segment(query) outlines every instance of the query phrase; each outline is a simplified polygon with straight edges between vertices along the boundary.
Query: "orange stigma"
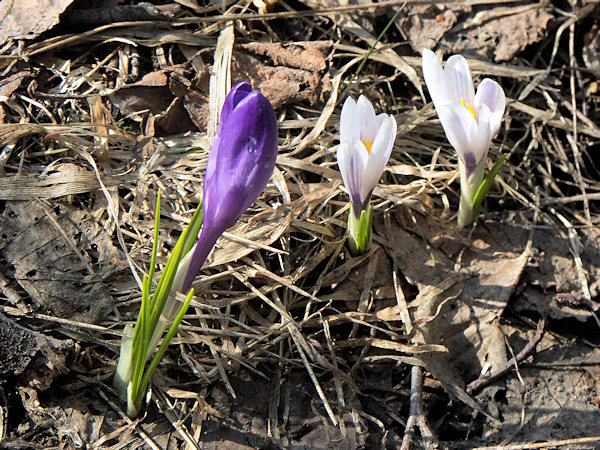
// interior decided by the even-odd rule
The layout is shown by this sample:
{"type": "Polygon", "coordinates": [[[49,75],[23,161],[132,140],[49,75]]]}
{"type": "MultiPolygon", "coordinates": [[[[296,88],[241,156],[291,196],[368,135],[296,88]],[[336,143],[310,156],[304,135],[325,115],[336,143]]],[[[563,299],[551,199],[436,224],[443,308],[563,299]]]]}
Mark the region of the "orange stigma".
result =
{"type": "Polygon", "coordinates": [[[364,145],[367,150],[367,151],[370,155],[370,153],[373,143],[369,141],[361,140],[361,141],[364,145]]]}
{"type": "Polygon", "coordinates": [[[469,111],[475,120],[477,120],[475,111],[470,103],[465,103],[465,102],[464,98],[461,98],[461,104],[466,107],[467,107],[469,111]]]}

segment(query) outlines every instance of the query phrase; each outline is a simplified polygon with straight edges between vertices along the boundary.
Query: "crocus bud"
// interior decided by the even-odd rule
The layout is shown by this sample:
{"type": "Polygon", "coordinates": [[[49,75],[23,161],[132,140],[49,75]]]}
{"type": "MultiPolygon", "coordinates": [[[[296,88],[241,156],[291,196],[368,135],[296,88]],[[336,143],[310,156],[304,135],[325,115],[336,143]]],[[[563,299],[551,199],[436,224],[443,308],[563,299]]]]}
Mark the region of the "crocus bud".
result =
{"type": "Polygon", "coordinates": [[[458,154],[461,177],[461,197],[458,221],[460,226],[468,225],[473,221],[472,204],[473,198],[483,179],[486,156],[492,139],[498,130],[505,110],[505,94],[498,83],[488,78],[483,79],[479,85],[476,94],[466,59],[459,55],[450,56],[443,69],[439,58],[430,50],[424,48],[422,59],[423,76],[447,138],[458,154]]]}
{"type": "Polygon", "coordinates": [[[361,95],[356,102],[350,96],[343,105],[340,118],[340,145],[337,151],[338,166],[345,185],[349,193],[354,215],[359,220],[362,211],[366,211],[372,193],[382,174],[389,159],[395,139],[397,125],[394,117],[384,113],[376,115],[373,106],[365,96],[361,95]]]}
{"type": "Polygon", "coordinates": [[[243,82],[234,86],[226,97],[220,118],[220,122],[211,148],[207,164],[203,189],[203,228],[193,253],[181,292],[187,292],[215,243],[224,231],[233,226],[240,217],[255,201],[262,192],[273,172],[278,149],[277,120],[272,106],[267,98],[257,91],[252,91],[250,84],[243,82]]]}

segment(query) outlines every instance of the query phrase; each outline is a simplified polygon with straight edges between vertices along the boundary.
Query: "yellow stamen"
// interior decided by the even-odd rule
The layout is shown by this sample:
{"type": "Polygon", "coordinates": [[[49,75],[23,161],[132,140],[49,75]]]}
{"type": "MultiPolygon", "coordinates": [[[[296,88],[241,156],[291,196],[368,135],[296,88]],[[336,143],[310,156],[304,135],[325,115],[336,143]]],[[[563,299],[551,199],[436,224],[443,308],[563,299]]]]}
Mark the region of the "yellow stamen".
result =
{"type": "Polygon", "coordinates": [[[373,143],[369,141],[362,140],[361,142],[362,142],[367,150],[367,151],[370,155],[370,153],[373,143]]]}
{"type": "Polygon", "coordinates": [[[467,107],[472,116],[473,116],[475,120],[477,120],[476,115],[474,109],[470,103],[465,103],[465,102],[464,98],[461,98],[461,103],[462,105],[467,107]]]}

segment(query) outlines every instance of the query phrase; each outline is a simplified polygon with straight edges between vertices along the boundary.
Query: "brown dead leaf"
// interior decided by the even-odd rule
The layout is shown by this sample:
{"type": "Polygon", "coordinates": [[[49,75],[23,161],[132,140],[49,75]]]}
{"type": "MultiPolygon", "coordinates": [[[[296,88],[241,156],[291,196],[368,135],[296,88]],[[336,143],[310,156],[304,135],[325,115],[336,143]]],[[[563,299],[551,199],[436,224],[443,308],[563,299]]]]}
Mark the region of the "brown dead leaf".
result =
{"type": "Polygon", "coordinates": [[[414,301],[408,304],[414,325],[413,344],[442,344],[448,349],[448,353],[431,353],[421,355],[437,380],[463,388],[466,381],[477,377],[489,356],[497,350],[490,347],[496,320],[502,313],[527,263],[528,253],[525,249],[527,242],[526,236],[514,239],[507,226],[491,221],[481,223],[473,233],[471,242],[466,248],[460,243],[466,236],[466,230],[460,230],[452,226],[441,227],[418,216],[415,224],[398,213],[388,229],[389,246],[394,249],[395,261],[405,277],[418,288],[419,293],[414,301]],[[455,260],[462,251],[462,268],[457,274],[454,269],[455,260]],[[427,250],[426,243],[432,248],[427,250]]]}
{"type": "MultiPolygon", "coordinates": [[[[535,311],[547,308],[549,318],[556,319],[574,318],[580,321],[584,322],[591,318],[593,309],[599,304],[589,303],[585,300],[577,275],[577,269],[566,232],[557,228],[540,228],[534,235],[533,245],[534,251],[531,263],[526,269],[525,274],[528,283],[514,305],[515,310],[519,312],[528,311],[535,311]]],[[[581,250],[581,257],[583,265],[591,282],[590,289],[593,299],[597,296],[600,285],[600,250],[595,235],[598,230],[580,230],[579,235],[582,241],[581,250]]]]}
{"type": "MultiPolygon", "coordinates": [[[[306,102],[312,105],[324,102],[332,88],[328,71],[333,45],[332,41],[317,41],[315,42],[297,42],[288,44],[274,43],[249,43],[235,46],[231,62],[232,84],[244,81],[250,82],[254,89],[261,91],[271,102],[275,109],[289,103],[306,102]]],[[[203,70],[192,77],[190,72],[179,66],[150,73],[136,83],[122,87],[109,95],[111,102],[125,115],[133,115],[139,112],[156,116],[156,127],[160,134],[171,134],[189,131],[195,125],[201,130],[206,129],[209,107],[209,80],[211,65],[202,64],[203,70]]]]}
{"type": "Polygon", "coordinates": [[[444,39],[452,53],[475,53],[496,62],[508,61],[529,45],[539,41],[546,36],[548,22],[555,17],[548,11],[536,5],[524,8],[523,6],[511,7],[499,7],[494,5],[471,10],[471,18],[461,18],[459,22],[460,26],[458,30],[449,32],[444,39]]]}
{"type": "MultiPolygon", "coordinates": [[[[231,63],[231,71],[232,85],[242,81],[250,82],[255,90],[258,90],[269,99],[275,109],[290,103],[307,102],[311,105],[325,102],[332,87],[328,70],[333,46],[332,41],[313,41],[315,42],[273,43],[262,43],[258,42],[235,45],[231,63]]],[[[198,74],[193,82],[173,77],[177,84],[172,84],[171,88],[175,95],[184,97],[184,105],[193,121],[199,129],[205,129],[208,117],[208,76],[212,67],[207,65],[204,72],[198,74]]]]}
{"type": "MultiPolygon", "coordinates": [[[[4,97],[8,98],[18,89],[27,78],[33,75],[33,72],[29,70],[22,70],[12,73],[4,78],[0,79],[0,97],[4,97]]],[[[4,120],[6,113],[3,105],[0,105],[0,123],[4,123],[4,120]]]]}
{"type": "Polygon", "coordinates": [[[442,7],[424,6],[418,5],[407,9],[401,19],[396,22],[396,26],[402,32],[414,51],[420,54],[424,48],[433,49],[444,35],[457,23],[457,16],[463,9],[457,6],[460,10],[454,10],[450,8],[442,7]]]}
{"type": "Polygon", "coordinates": [[[111,238],[89,213],[66,204],[49,205],[36,200],[28,202],[8,202],[4,216],[0,253],[14,268],[14,277],[38,306],[56,316],[84,322],[99,322],[112,307],[113,300],[103,280],[115,274],[125,267],[119,251],[113,246],[111,238]]]}
{"type": "Polygon", "coordinates": [[[10,39],[33,39],[43,32],[51,28],[59,22],[59,16],[74,0],[14,0],[0,2],[0,45],[10,39]]]}
{"type": "Polygon", "coordinates": [[[155,116],[156,127],[161,133],[166,135],[186,132],[193,128],[193,124],[183,106],[182,99],[178,98],[169,87],[171,77],[176,72],[180,78],[184,70],[177,68],[162,70],[147,74],[139,81],[133,84],[124,86],[108,95],[111,102],[120,110],[123,115],[138,115],[142,116],[151,115],[155,116]]]}

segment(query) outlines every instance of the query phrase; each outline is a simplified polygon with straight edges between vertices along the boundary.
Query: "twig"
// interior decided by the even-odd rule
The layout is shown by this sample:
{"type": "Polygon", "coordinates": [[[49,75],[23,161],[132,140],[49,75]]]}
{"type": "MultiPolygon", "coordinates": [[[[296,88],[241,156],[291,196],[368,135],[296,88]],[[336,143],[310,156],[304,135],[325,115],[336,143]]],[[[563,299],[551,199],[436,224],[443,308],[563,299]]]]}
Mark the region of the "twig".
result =
{"type": "Polygon", "coordinates": [[[401,450],[408,450],[412,448],[412,444],[415,438],[415,427],[419,428],[423,440],[422,445],[423,448],[438,448],[438,443],[437,439],[427,423],[425,415],[423,411],[422,399],[423,383],[423,371],[422,367],[416,365],[412,367],[411,374],[410,410],[401,447],[401,450]]]}
{"type": "Polygon", "coordinates": [[[29,309],[17,291],[10,287],[8,280],[0,273],[0,292],[2,292],[10,302],[10,303],[18,308],[23,314],[27,314],[30,312],[29,309]]]}
{"type": "Polygon", "coordinates": [[[562,446],[571,446],[581,444],[590,444],[600,442],[600,436],[594,436],[592,437],[587,437],[570,439],[546,441],[542,442],[520,444],[516,445],[485,447],[478,447],[474,450],[492,449],[499,450],[523,450],[528,449],[551,448],[562,446]]]}
{"type": "Polygon", "coordinates": [[[516,357],[516,362],[514,357],[503,366],[503,367],[488,376],[475,380],[468,385],[465,391],[470,394],[487,386],[501,377],[510,372],[514,365],[520,363],[533,354],[537,345],[541,340],[545,331],[546,323],[546,318],[544,315],[538,323],[536,333],[534,336],[516,357]]]}

